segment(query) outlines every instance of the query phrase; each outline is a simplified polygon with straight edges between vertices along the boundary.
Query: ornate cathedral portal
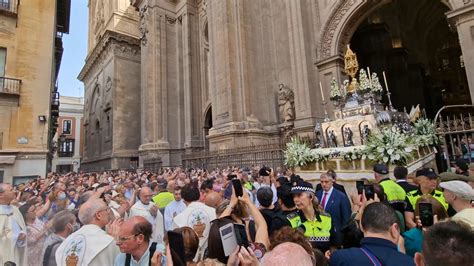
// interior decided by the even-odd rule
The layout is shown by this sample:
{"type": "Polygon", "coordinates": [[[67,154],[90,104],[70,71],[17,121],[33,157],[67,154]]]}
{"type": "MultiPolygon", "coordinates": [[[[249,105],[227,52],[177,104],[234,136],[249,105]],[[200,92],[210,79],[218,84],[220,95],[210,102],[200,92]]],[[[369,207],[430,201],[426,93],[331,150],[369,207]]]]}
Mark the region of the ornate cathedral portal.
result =
{"type": "MultiPolygon", "coordinates": [[[[251,147],[266,154],[245,158],[246,163],[265,163],[268,158],[279,158],[280,148],[276,150],[260,148],[278,145],[294,135],[315,139],[315,126],[334,118],[334,107],[329,101],[331,81],[341,84],[347,77],[344,67],[343,56],[349,43],[358,57],[360,68],[368,67],[380,75],[384,70],[392,93],[393,106],[400,109],[418,104],[431,116],[440,106],[456,103],[470,103],[474,95],[474,0],[267,0],[89,0],[90,17],[88,57],[78,78],[85,83],[85,101],[84,124],[86,134],[82,167],[86,170],[114,169],[136,167],[147,168],[183,165],[185,158],[202,159],[220,157],[227,150],[241,147],[251,147]]],[[[251,149],[245,148],[245,154],[252,153],[251,149]]],[[[382,102],[388,102],[384,95],[382,102]]]]}

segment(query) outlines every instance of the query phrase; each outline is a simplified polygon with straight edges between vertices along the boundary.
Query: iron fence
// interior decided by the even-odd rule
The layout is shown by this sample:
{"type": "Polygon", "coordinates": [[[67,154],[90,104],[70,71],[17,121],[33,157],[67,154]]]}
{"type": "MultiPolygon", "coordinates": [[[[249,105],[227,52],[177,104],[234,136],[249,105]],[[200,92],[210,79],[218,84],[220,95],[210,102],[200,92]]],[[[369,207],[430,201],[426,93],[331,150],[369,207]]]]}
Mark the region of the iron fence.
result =
{"type": "Polygon", "coordinates": [[[282,143],[270,143],[268,144],[254,145],[229,149],[212,151],[203,151],[193,152],[189,154],[184,154],[182,158],[182,163],[185,168],[203,168],[205,169],[224,168],[228,166],[245,167],[250,167],[254,165],[263,165],[275,168],[284,164],[284,157],[283,150],[286,144],[282,143]]]}
{"type": "Polygon", "coordinates": [[[474,126],[474,105],[452,105],[442,107],[435,116],[436,127],[438,136],[441,138],[442,159],[446,163],[443,168],[447,168],[451,166],[453,161],[458,158],[462,158],[469,162],[474,161],[474,142],[472,139],[474,131],[473,124],[474,126]]]}

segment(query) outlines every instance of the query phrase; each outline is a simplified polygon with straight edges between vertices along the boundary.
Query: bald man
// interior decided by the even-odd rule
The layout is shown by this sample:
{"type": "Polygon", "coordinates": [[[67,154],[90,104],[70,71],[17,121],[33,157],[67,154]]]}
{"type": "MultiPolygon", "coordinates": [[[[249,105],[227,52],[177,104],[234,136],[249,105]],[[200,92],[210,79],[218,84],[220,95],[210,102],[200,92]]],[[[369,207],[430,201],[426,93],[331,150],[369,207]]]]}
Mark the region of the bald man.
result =
{"type": "Polygon", "coordinates": [[[141,216],[148,220],[152,224],[153,228],[152,240],[159,243],[163,243],[164,229],[164,222],[163,215],[158,211],[158,207],[150,200],[153,196],[153,191],[148,187],[142,187],[139,192],[139,196],[140,200],[133,205],[130,210],[130,217],[141,216]]]}
{"type": "Polygon", "coordinates": [[[116,257],[119,253],[119,248],[115,245],[114,238],[106,233],[104,229],[110,220],[110,210],[102,199],[91,199],[83,204],[80,208],[78,216],[80,221],[84,226],[77,231],[67,237],[58,248],[55,254],[57,265],[87,265],[91,266],[108,265],[113,265],[116,257]]]}
{"type": "Polygon", "coordinates": [[[261,265],[265,266],[280,265],[306,266],[311,266],[313,265],[311,257],[306,251],[303,247],[295,243],[290,242],[286,242],[276,246],[273,250],[265,254],[262,260],[261,265]]]}
{"type": "Polygon", "coordinates": [[[143,217],[139,216],[135,216],[123,222],[123,223],[120,227],[116,243],[121,252],[116,258],[114,265],[118,266],[129,265],[149,265],[151,257],[156,249],[156,243],[151,241],[152,229],[153,226],[143,217]]]}
{"type": "Polygon", "coordinates": [[[11,185],[0,183],[0,251],[0,265],[4,265],[5,262],[9,261],[14,262],[18,265],[26,265],[26,226],[24,220],[17,207],[10,205],[11,201],[16,198],[16,193],[11,185]]]}
{"type": "Polygon", "coordinates": [[[222,198],[220,194],[214,191],[211,191],[207,193],[205,197],[204,202],[207,206],[214,208],[217,208],[222,201],[222,198]]]}

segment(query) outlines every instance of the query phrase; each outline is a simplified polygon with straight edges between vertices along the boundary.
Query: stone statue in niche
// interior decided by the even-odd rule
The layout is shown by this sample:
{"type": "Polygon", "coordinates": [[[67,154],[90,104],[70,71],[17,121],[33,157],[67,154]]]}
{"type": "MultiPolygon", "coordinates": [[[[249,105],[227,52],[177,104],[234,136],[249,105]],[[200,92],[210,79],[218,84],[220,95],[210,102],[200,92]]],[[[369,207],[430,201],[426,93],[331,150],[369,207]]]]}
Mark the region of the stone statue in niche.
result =
{"type": "Polygon", "coordinates": [[[352,146],[354,146],[353,139],[353,133],[350,127],[345,127],[344,130],[344,139],[345,143],[343,144],[347,147],[352,146]]]}
{"type": "Polygon", "coordinates": [[[366,144],[368,137],[370,134],[370,129],[368,125],[366,123],[361,130],[360,134],[361,136],[362,144],[366,144]]]}
{"type": "Polygon", "coordinates": [[[281,120],[285,123],[291,122],[294,121],[295,117],[294,102],[294,95],[293,91],[283,84],[279,84],[278,98],[278,102],[281,120]]]}
{"type": "Polygon", "coordinates": [[[337,147],[337,138],[335,133],[334,130],[330,130],[328,133],[328,143],[329,147],[337,147]]]}

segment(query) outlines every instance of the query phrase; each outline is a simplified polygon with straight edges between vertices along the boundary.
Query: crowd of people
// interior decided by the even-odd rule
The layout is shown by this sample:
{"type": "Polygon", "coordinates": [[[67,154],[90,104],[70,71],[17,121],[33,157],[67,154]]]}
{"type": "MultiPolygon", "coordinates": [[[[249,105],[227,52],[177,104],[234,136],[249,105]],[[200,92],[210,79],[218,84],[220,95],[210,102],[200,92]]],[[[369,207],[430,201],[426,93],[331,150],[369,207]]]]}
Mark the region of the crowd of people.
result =
{"type": "Polygon", "coordinates": [[[337,174],[332,169],[320,175],[316,187],[288,169],[260,167],[215,169],[216,170],[168,168],[157,171],[117,171],[94,173],[49,174],[46,178],[39,178],[14,186],[4,183],[0,185],[0,265],[274,265],[474,265],[474,165],[459,159],[456,163],[456,172],[438,174],[431,168],[419,168],[410,179],[407,168],[399,166],[394,169],[394,179],[389,178],[389,168],[383,164],[375,164],[370,178],[359,180],[356,185],[337,183],[337,174]]]}

